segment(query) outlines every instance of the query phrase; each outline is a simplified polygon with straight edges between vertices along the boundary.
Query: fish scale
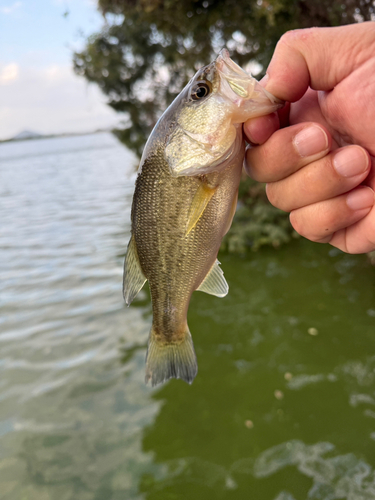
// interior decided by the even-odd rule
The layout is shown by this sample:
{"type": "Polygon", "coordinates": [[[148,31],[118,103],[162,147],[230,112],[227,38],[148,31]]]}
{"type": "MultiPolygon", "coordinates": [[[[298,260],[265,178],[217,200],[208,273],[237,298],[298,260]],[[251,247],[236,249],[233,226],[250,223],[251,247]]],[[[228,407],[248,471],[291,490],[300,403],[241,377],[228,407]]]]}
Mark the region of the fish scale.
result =
{"type": "Polygon", "coordinates": [[[220,174],[214,173],[211,176],[220,187],[194,229],[186,236],[185,224],[181,224],[181,220],[187,220],[188,212],[200,183],[199,179],[192,177],[173,178],[170,174],[168,165],[163,154],[165,145],[161,144],[154,161],[145,163],[138,178],[135,191],[132,217],[133,231],[141,267],[149,283],[153,305],[154,324],[161,338],[166,341],[180,341],[181,332],[185,333],[187,307],[192,293],[203,280],[214,263],[220,246],[225,219],[229,213],[234,193],[238,187],[238,178],[241,172],[242,154],[235,165],[229,165],[225,171],[220,174]],[[180,313],[178,317],[169,313],[167,303],[174,304],[180,313]],[[154,176],[156,171],[161,178],[160,184],[154,185],[150,181],[154,176]],[[152,189],[152,196],[147,196],[147,203],[142,202],[142,193],[152,189]],[[237,165],[237,175],[233,175],[233,170],[237,165]],[[162,322],[164,330],[158,327],[162,322]]]}

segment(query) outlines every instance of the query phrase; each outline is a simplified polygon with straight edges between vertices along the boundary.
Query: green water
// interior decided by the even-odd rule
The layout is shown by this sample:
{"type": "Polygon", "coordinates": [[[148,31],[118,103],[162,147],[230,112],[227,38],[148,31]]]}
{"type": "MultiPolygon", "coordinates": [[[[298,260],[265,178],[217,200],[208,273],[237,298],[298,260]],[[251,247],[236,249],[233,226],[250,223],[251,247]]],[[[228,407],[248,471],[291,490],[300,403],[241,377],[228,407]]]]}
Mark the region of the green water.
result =
{"type": "Polygon", "coordinates": [[[129,236],[129,211],[134,178],[130,155],[107,134],[85,138],[83,146],[78,138],[57,139],[23,147],[36,151],[0,150],[3,155],[0,199],[3,230],[0,236],[0,373],[0,499],[8,500],[199,500],[203,499],[258,500],[375,500],[375,270],[363,256],[348,256],[328,247],[300,240],[277,251],[269,249],[244,258],[227,255],[219,256],[231,291],[223,300],[198,292],[192,298],[188,319],[198,357],[199,373],[192,386],[175,380],[153,390],[144,385],[144,355],[152,316],[147,287],[127,309],[121,298],[121,278],[124,246],[129,236]]]}
{"type": "Polygon", "coordinates": [[[301,242],[276,252],[270,251],[244,259],[222,256],[221,260],[231,289],[229,297],[222,301],[196,293],[190,308],[189,323],[195,339],[200,370],[192,388],[173,383],[157,391],[153,398],[164,403],[154,422],[146,428],[143,437],[143,450],[154,453],[155,462],[168,468],[164,478],[143,475],[140,488],[150,499],[181,498],[275,499],[281,491],[288,491],[295,499],[316,498],[375,498],[374,466],[375,462],[375,439],[374,272],[361,257],[345,256],[322,246],[301,242]],[[339,481],[348,483],[332,496],[339,481]],[[317,335],[308,334],[310,328],[317,329],[317,335]],[[320,492],[312,495],[312,487],[320,492]]]}

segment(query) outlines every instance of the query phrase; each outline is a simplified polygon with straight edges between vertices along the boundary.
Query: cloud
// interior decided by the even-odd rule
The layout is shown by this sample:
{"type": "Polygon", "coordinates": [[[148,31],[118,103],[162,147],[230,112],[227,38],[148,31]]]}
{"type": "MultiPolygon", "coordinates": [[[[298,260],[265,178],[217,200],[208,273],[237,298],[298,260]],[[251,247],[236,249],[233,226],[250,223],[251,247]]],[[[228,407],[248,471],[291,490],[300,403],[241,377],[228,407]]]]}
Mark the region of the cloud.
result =
{"type": "Polygon", "coordinates": [[[116,126],[122,118],[105,104],[105,98],[97,86],[88,83],[82,78],[75,75],[70,66],[61,66],[57,65],[45,67],[40,69],[19,67],[13,63],[0,69],[0,91],[4,105],[0,109],[0,139],[10,138],[25,129],[48,134],[53,133],[89,131],[97,129],[116,126]]]}
{"type": "Polygon", "coordinates": [[[1,68],[0,66],[0,85],[6,85],[10,83],[18,78],[19,70],[19,66],[15,63],[11,63],[9,64],[4,66],[1,68]]]}
{"type": "Polygon", "coordinates": [[[7,6],[0,7],[0,13],[8,15],[13,13],[13,12],[17,10],[22,6],[22,2],[21,1],[17,1],[7,6]]]}

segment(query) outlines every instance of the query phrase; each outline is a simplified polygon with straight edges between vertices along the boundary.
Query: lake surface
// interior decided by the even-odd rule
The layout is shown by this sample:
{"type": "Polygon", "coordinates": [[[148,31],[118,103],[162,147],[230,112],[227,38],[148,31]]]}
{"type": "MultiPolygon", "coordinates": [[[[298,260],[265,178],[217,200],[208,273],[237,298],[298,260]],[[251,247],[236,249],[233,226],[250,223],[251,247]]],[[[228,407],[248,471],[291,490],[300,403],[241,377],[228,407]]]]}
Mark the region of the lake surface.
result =
{"type": "Polygon", "coordinates": [[[127,309],[121,295],[123,258],[130,231],[130,210],[136,159],[109,134],[0,144],[0,500],[205,500],[209,499],[252,500],[373,500],[375,496],[375,272],[364,256],[348,256],[327,246],[298,241],[277,251],[268,249],[245,258],[221,254],[220,259],[231,291],[224,300],[195,292],[189,310],[189,324],[197,352],[199,373],[192,387],[176,379],[154,390],[144,385],[144,360],[152,313],[147,286],[127,309]]]}

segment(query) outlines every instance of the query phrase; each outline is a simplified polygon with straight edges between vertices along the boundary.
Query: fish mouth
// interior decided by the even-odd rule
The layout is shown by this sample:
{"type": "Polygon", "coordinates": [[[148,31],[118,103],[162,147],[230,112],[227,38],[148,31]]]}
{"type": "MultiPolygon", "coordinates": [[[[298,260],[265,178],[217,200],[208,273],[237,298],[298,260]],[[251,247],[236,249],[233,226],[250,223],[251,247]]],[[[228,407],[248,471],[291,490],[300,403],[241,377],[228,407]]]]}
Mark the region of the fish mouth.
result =
{"type": "Polygon", "coordinates": [[[248,80],[252,78],[250,75],[234,62],[230,57],[229,51],[225,48],[223,48],[218,55],[215,61],[217,69],[222,76],[229,76],[227,75],[237,76],[244,79],[248,80]]]}
{"type": "Polygon", "coordinates": [[[245,71],[232,60],[227,49],[223,48],[220,52],[215,61],[216,68],[221,80],[221,91],[238,107],[242,106],[247,101],[251,99],[261,100],[267,100],[278,108],[282,107],[285,103],[271,94],[261,86],[257,80],[245,71]]]}
{"type": "Polygon", "coordinates": [[[243,100],[251,98],[253,94],[256,82],[256,80],[247,73],[231,59],[228,50],[223,48],[217,57],[215,62],[217,71],[220,76],[221,82],[221,91],[226,95],[231,98],[232,101],[235,101],[238,106],[241,105],[243,100]]]}

